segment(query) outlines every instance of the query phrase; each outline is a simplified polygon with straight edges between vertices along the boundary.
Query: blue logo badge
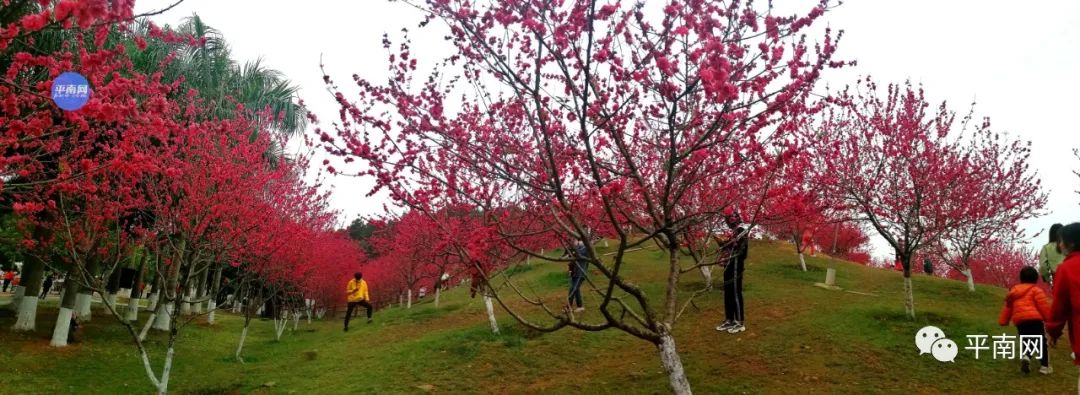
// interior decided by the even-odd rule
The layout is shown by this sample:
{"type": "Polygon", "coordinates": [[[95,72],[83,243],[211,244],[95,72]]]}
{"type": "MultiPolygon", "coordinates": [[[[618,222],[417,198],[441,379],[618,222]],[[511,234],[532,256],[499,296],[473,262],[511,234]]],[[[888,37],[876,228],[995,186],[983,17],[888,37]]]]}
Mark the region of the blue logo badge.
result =
{"type": "Polygon", "coordinates": [[[89,83],[85,77],[75,72],[66,72],[59,75],[53,82],[51,89],[51,96],[57,106],[67,111],[76,111],[83,107],[88,101],[90,97],[91,91],[89,83]]]}

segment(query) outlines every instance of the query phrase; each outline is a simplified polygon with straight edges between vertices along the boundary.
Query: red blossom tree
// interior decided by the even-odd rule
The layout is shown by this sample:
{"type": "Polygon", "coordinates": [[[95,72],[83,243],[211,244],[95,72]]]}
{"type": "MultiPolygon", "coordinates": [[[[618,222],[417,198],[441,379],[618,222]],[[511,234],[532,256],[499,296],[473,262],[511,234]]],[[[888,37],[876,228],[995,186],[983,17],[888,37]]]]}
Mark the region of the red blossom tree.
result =
{"type": "Polygon", "coordinates": [[[833,65],[834,37],[826,32],[816,46],[808,44],[803,32],[827,11],[828,1],[816,2],[805,15],[776,15],[770,7],[752,2],[667,2],[656,15],[640,4],[633,6],[593,1],[429,1],[412,4],[430,13],[429,19],[447,23],[450,33],[447,38],[454,51],[431,75],[417,77],[417,57],[405,41],[389,54],[391,78],[381,83],[353,76],[361,94],[350,101],[327,75],[325,79],[342,108],[332,129],[315,131],[329,153],[360,161],[354,173],[371,178],[399,204],[430,213],[451,206],[465,206],[475,213],[478,225],[467,236],[454,241],[454,249],[463,261],[472,263],[487,293],[519,322],[536,330],[551,331],[566,327],[595,331],[616,328],[655,345],[675,393],[690,393],[671,327],[696,295],[679,292],[680,275],[716,262],[682,263],[680,247],[686,227],[715,221],[724,208],[738,208],[751,219],[778,171],[780,161],[795,149],[789,142],[802,119],[814,110],[806,101],[822,71],[833,65]],[[597,315],[585,316],[561,309],[567,304],[561,295],[554,304],[540,295],[532,295],[489,268],[525,254],[544,259],[526,248],[536,238],[584,242],[591,254],[588,293],[598,297],[597,315]],[[626,255],[648,243],[663,250],[668,275],[662,294],[647,294],[625,274],[626,255]],[[599,257],[590,245],[597,228],[613,232],[613,254],[599,257]],[[544,314],[527,316],[511,306],[510,297],[522,298],[544,314]],[[692,198],[713,195],[706,208],[692,198]],[[520,229],[522,224],[545,224],[540,229],[520,229]]]}
{"type": "MultiPolygon", "coordinates": [[[[956,116],[942,103],[935,112],[931,110],[922,90],[909,84],[888,86],[882,93],[875,83],[868,79],[861,81],[855,92],[847,90],[835,97],[840,106],[831,110],[821,125],[827,140],[822,147],[826,174],[832,175],[831,193],[844,198],[846,204],[857,214],[857,218],[868,222],[891,246],[904,274],[906,313],[914,318],[914,301],[910,278],[915,254],[928,247],[949,231],[968,223],[969,201],[986,190],[983,178],[974,172],[981,158],[971,150],[961,138],[968,126],[967,118],[958,126],[954,121],[956,116]]],[[[985,137],[984,133],[976,132],[974,139],[985,137]]]]}

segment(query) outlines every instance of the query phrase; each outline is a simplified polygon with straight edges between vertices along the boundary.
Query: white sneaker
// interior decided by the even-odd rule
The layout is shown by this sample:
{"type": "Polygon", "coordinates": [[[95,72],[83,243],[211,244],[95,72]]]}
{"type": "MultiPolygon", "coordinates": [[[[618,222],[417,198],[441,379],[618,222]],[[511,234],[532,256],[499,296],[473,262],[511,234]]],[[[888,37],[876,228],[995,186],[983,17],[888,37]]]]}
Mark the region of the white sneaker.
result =
{"type": "Polygon", "coordinates": [[[577,307],[579,308],[575,308],[573,311],[576,313],[584,312],[585,310],[585,308],[583,307],[577,307]]]}
{"type": "Polygon", "coordinates": [[[736,324],[735,323],[734,321],[726,320],[716,327],[717,332],[718,331],[726,331],[736,324]]]}
{"type": "Polygon", "coordinates": [[[745,331],[746,329],[745,325],[741,323],[735,321],[734,325],[727,329],[727,333],[734,334],[745,331]]]}
{"type": "Polygon", "coordinates": [[[1044,367],[1040,367],[1039,372],[1041,374],[1048,375],[1052,373],[1053,373],[1053,368],[1048,366],[1042,366],[1044,367]]]}

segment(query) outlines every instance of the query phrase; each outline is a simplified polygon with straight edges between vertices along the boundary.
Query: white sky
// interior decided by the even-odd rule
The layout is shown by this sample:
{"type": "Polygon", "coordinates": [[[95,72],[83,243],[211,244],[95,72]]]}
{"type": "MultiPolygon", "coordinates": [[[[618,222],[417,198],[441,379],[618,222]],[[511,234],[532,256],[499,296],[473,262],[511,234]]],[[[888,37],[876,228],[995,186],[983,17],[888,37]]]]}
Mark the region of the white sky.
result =
{"type": "MultiPolygon", "coordinates": [[[[947,99],[955,111],[965,113],[970,102],[977,101],[976,114],[990,116],[994,128],[1034,142],[1032,163],[1050,194],[1047,216],[1024,223],[1031,235],[1055,222],[1080,222],[1080,179],[1071,173],[1080,166],[1071,151],[1080,146],[1076,114],[1080,113],[1075,94],[1080,91],[1080,0],[1031,0],[1023,2],[995,0],[846,0],[844,5],[826,14],[824,21],[833,28],[846,30],[838,51],[841,58],[858,60],[858,67],[825,74],[825,82],[836,88],[853,82],[858,75],[870,74],[879,82],[921,81],[933,101],[947,99]]],[[[301,88],[302,99],[325,121],[335,118],[338,108],[324,88],[318,66],[321,55],[331,75],[343,88],[350,84],[353,72],[375,80],[385,75],[386,53],[381,47],[381,35],[388,31],[393,39],[404,26],[412,31],[414,53],[431,61],[447,53],[441,32],[431,28],[415,29],[421,16],[406,4],[384,0],[309,0],[301,3],[279,0],[186,0],[179,7],[154,19],[160,24],[174,24],[197,11],[206,23],[222,32],[232,47],[234,57],[242,61],[263,57],[266,66],[280,70],[301,88]]],[[[334,188],[333,205],[347,216],[342,222],[381,211],[382,200],[364,197],[370,184],[351,177],[336,177],[327,182],[334,188]]],[[[140,12],[163,7],[174,0],[139,0],[136,7],[140,12]]],[[[816,3],[809,0],[777,0],[785,7],[816,3]]],[[[876,255],[885,255],[884,243],[874,236],[876,255]]],[[[1044,234],[1034,244],[1044,244],[1044,234]]]]}

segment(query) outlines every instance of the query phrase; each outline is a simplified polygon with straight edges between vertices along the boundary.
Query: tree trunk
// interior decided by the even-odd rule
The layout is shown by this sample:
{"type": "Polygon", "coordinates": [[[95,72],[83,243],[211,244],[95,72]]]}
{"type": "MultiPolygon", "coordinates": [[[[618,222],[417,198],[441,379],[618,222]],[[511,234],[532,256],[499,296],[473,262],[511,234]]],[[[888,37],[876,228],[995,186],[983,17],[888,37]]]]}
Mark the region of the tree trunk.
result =
{"type": "Polygon", "coordinates": [[[223,268],[220,264],[216,267],[214,276],[210,287],[209,300],[207,304],[208,315],[207,320],[208,324],[212,325],[215,323],[217,303],[218,296],[220,292],[220,286],[223,268]]]}
{"type": "Polygon", "coordinates": [[[967,283],[969,291],[974,292],[975,292],[975,284],[973,280],[973,276],[970,268],[965,268],[962,272],[965,276],[967,280],[967,283]]]}
{"type": "Polygon", "coordinates": [[[434,302],[434,307],[437,308],[439,307],[440,295],[440,287],[437,286],[435,289],[434,302]]]}
{"type": "Polygon", "coordinates": [[[174,312],[171,305],[168,301],[167,295],[168,291],[159,293],[159,297],[156,310],[154,314],[155,318],[152,328],[156,330],[167,331],[170,329],[170,325],[171,316],[174,312]]]}
{"type": "MultiPolygon", "coordinates": [[[[41,259],[34,254],[29,254],[23,267],[23,275],[21,285],[24,295],[17,301],[17,317],[16,322],[12,328],[13,331],[34,331],[36,327],[36,319],[38,300],[36,296],[40,294],[43,281],[45,264],[41,259]]],[[[32,236],[34,240],[47,240],[51,238],[51,234],[46,228],[38,226],[34,230],[32,236]]]]}
{"type": "MultiPolygon", "coordinates": [[[[91,308],[92,304],[92,294],[84,292],[80,290],[80,292],[76,295],[75,304],[75,313],[82,322],[89,322],[91,318],[92,314],[91,308]]],[[[74,278],[69,278],[68,281],[77,282],[74,278]]],[[[72,270],[78,270],[77,268],[72,270]]]]}
{"type": "Polygon", "coordinates": [[[692,394],[691,388],[682,365],[680,357],[677,352],[674,339],[670,333],[663,333],[657,346],[660,356],[662,364],[669,378],[669,386],[673,393],[677,395],[688,395],[692,394]]]}
{"type": "Polygon", "coordinates": [[[805,261],[804,254],[801,252],[799,252],[799,258],[802,271],[807,272],[807,269],[805,261]]]}
{"type": "Polygon", "coordinates": [[[12,304],[16,312],[20,303],[22,299],[25,294],[25,287],[21,285],[16,285],[18,286],[14,286],[13,302],[12,304]]]}
{"type": "Polygon", "coordinates": [[[131,288],[128,305],[125,316],[125,320],[129,322],[136,322],[138,319],[138,310],[139,312],[142,293],[142,284],[144,280],[146,266],[146,262],[148,259],[148,253],[144,253],[142,259],[140,260],[140,264],[131,288]]]}
{"type": "Polygon", "coordinates": [[[288,312],[284,311],[283,309],[279,309],[273,320],[275,332],[275,342],[280,342],[281,337],[284,331],[287,326],[288,320],[288,312]]]}
{"type": "MultiPolygon", "coordinates": [[[[206,285],[209,278],[210,269],[203,271],[202,274],[197,277],[198,284],[196,286],[195,298],[192,298],[197,301],[206,297],[209,291],[206,285]]],[[[192,307],[192,314],[203,314],[203,302],[195,302],[192,307]]]]}
{"type": "Polygon", "coordinates": [[[701,266],[699,269],[704,279],[705,287],[707,289],[711,289],[713,280],[711,275],[712,267],[710,266],[701,266]]]}
{"type": "Polygon", "coordinates": [[[158,387],[158,394],[163,395],[167,394],[168,382],[169,381],[172,364],[174,353],[174,348],[170,341],[170,345],[167,352],[163,369],[162,378],[158,387]]]}
{"type": "Polygon", "coordinates": [[[489,323],[491,327],[494,334],[498,334],[500,333],[497,321],[495,316],[493,307],[492,298],[485,293],[483,297],[484,302],[488,317],[489,323]]]}
{"type": "Polygon", "coordinates": [[[68,275],[64,283],[65,295],[61,302],[57,320],[55,324],[53,334],[50,345],[54,347],[65,347],[68,343],[68,339],[70,327],[78,292],[80,287],[77,281],[73,281],[75,276],[68,275]]]}
{"type": "Polygon", "coordinates": [[[905,305],[905,310],[907,314],[911,319],[915,318],[914,302],[913,295],[913,289],[912,280],[909,272],[905,272],[904,279],[905,305]]]}
{"type": "Polygon", "coordinates": [[[180,315],[183,316],[191,315],[192,313],[191,303],[188,301],[193,298],[194,290],[189,287],[185,287],[185,292],[177,296],[183,299],[180,305],[180,315]]]}
{"type": "Polygon", "coordinates": [[[247,336],[250,320],[245,318],[245,323],[242,329],[237,349],[235,353],[235,358],[238,362],[243,363],[242,354],[243,347],[247,336]]]}
{"type": "Polygon", "coordinates": [[[105,306],[112,306],[113,309],[116,309],[116,304],[117,294],[120,289],[120,280],[121,270],[114,268],[111,273],[106,284],[106,292],[103,298],[103,311],[105,314],[109,314],[109,308],[105,306]]]}
{"type": "Polygon", "coordinates": [[[407,305],[407,309],[411,309],[412,301],[412,295],[411,288],[407,290],[406,297],[407,305]]]}

